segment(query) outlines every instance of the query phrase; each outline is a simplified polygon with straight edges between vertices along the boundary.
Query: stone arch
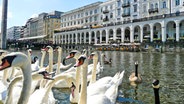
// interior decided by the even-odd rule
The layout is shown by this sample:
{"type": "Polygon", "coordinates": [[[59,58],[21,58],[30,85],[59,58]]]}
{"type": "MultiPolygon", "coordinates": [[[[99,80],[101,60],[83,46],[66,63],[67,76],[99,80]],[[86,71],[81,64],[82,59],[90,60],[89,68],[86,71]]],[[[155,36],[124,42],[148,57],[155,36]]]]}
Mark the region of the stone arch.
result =
{"type": "Polygon", "coordinates": [[[69,36],[70,35],[66,34],[66,43],[69,43],[69,36]]]}
{"type": "Polygon", "coordinates": [[[124,37],[124,41],[125,43],[129,43],[130,41],[130,27],[126,27],[124,31],[124,35],[125,33],[124,37]]]}
{"type": "Polygon", "coordinates": [[[102,43],[106,43],[106,31],[104,29],[102,32],[102,43]]]}
{"type": "Polygon", "coordinates": [[[97,44],[101,43],[100,42],[100,31],[98,31],[96,32],[97,40],[97,44]]]}
{"type": "Polygon", "coordinates": [[[76,41],[76,34],[74,32],[73,37],[73,43],[77,42],[76,41]]]}
{"type": "Polygon", "coordinates": [[[108,32],[108,42],[111,42],[109,43],[113,42],[113,29],[110,29],[108,32]]]}
{"type": "Polygon", "coordinates": [[[180,39],[184,39],[184,20],[182,20],[179,25],[179,37],[180,39]]]}
{"type": "Polygon", "coordinates": [[[121,39],[121,28],[117,28],[116,33],[117,34],[116,36],[116,40],[119,44],[122,40],[121,39]]]}
{"type": "Polygon", "coordinates": [[[84,43],[84,33],[82,33],[81,43],[84,43]]]}
{"type": "Polygon", "coordinates": [[[86,43],[89,43],[89,32],[86,32],[86,43]]]}
{"type": "Polygon", "coordinates": [[[77,33],[77,43],[80,43],[80,33],[77,33]]]}
{"type": "Polygon", "coordinates": [[[70,34],[69,41],[69,43],[72,43],[72,34],[70,34]]]}
{"type": "Polygon", "coordinates": [[[134,42],[140,42],[140,37],[141,33],[140,35],[141,29],[139,25],[138,25],[136,26],[135,26],[133,30],[135,32],[133,32],[134,34],[133,39],[134,37],[134,42]]]}
{"type": "Polygon", "coordinates": [[[66,37],[67,36],[63,34],[62,37],[63,43],[67,42],[65,41],[66,37]]]}
{"type": "Polygon", "coordinates": [[[149,24],[145,24],[143,27],[143,41],[150,41],[150,36],[151,38],[150,34],[151,36],[150,29],[150,25],[149,24]]]}
{"type": "Polygon", "coordinates": [[[167,21],[166,28],[166,35],[165,33],[166,37],[166,41],[171,40],[175,39],[174,40],[176,39],[176,23],[173,21],[169,21],[168,23],[167,21]]]}
{"type": "Polygon", "coordinates": [[[95,42],[95,32],[93,30],[91,33],[91,43],[94,44],[95,42]]]}
{"type": "Polygon", "coordinates": [[[162,35],[161,37],[162,32],[162,28],[161,23],[158,23],[158,22],[154,24],[153,27],[153,39],[156,40],[162,40],[162,35]]]}

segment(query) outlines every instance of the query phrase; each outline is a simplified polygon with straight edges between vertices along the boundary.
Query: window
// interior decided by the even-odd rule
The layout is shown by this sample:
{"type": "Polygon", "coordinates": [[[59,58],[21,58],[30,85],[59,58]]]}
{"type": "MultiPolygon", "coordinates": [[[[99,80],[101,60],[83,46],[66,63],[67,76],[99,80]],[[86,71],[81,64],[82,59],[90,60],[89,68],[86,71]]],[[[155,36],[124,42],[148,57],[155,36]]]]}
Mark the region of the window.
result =
{"type": "Polygon", "coordinates": [[[96,8],[94,11],[95,15],[98,11],[96,8]]]}
{"type": "Polygon", "coordinates": [[[95,16],[94,19],[94,21],[97,21],[97,16],[95,16]]]}
{"type": "Polygon", "coordinates": [[[92,17],[90,17],[90,22],[92,22],[92,17]]]}
{"type": "Polygon", "coordinates": [[[149,9],[153,9],[154,6],[153,5],[152,3],[150,7],[152,7],[149,9]]]}
{"type": "Polygon", "coordinates": [[[175,0],[175,4],[176,6],[180,5],[180,0],[175,0]]]}
{"type": "Polygon", "coordinates": [[[146,11],[147,9],[146,4],[144,4],[143,7],[143,11],[144,13],[148,11],[146,11]]]}
{"type": "Polygon", "coordinates": [[[155,3],[155,8],[158,8],[158,3],[155,3]]]}
{"type": "Polygon", "coordinates": [[[163,8],[166,8],[166,2],[165,0],[162,4],[163,8]]]}
{"type": "Polygon", "coordinates": [[[134,9],[134,12],[137,12],[137,4],[133,5],[134,9]]]}
{"type": "Polygon", "coordinates": [[[118,7],[122,6],[121,5],[121,1],[120,0],[118,1],[117,2],[118,7]]]}
{"type": "Polygon", "coordinates": [[[113,5],[110,5],[110,9],[112,10],[113,9],[113,5]]]}
{"type": "Polygon", "coordinates": [[[85,16],[88,16],[88,12],[84,13],[87,15],[85,16]]]}
{"type": "Polygon", "coordinates": [[[110,18],[113,18],[113,13],[111,13],[110,16],[110,18]]]}
{"type": "Polygon", "coordinates": [[[122,15],[121,14],[121,10],[119,9],[117,9],[118,16],[122,15]]]}
{"type": "Polygon", "coordinates": [[[92,9],[90,12],[90,15],[94,14],[93,13],[92,9]]]}

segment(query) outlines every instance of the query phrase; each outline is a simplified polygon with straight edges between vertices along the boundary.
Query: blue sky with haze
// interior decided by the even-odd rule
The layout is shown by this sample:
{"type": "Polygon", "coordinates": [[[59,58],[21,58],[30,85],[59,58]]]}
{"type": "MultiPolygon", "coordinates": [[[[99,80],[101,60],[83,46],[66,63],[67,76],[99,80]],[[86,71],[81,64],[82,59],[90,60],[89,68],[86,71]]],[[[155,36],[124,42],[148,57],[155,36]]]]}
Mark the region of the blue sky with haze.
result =
{"type": "MultiPolygon", "coordinates": [[[[9,28],[13,26],[21,26],[25,25],[26,21],[30,18],[34,16],[43,12],[51,12],[55,10],[61,11],[64,12],[78,8],[82,6],[89,5],[87,4],[93,3],[98,1],[102,1],[103,2],[108,0],[8,0],[8,17],[7,28],[9,28]]],[[[0,10],[2,10],[2,0],[0,0],[0,10]]],[[[1,12],[0,14],[0,21],[1,19],[1,12]]]]}

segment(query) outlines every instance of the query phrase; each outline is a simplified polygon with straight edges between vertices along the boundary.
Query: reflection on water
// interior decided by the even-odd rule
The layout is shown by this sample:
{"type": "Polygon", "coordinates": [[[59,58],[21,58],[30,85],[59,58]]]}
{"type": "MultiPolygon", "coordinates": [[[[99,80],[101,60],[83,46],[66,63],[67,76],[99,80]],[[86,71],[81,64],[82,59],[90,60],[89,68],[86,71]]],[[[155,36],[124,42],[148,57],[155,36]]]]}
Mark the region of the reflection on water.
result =
{"type": "MultiPolygon", "coordinates": [[[[183,98],[184,98],[184,61],[184,54],[178,53],[139,53],[141,52],[135,53],[128,52],[112,51],[107,51],[103,52],[108,58],[112,58],[112,65],[104,65],[104,71],[97,77],[100,78],[106,76],[111,76],[115,75],[116,72],[120,71],[125,70],[125,73],[122,85],[119,88],[119,98],[117,99],[117,104],[122,104],[122,102],[118,102],[119,101],[123,101],[123,104],[153,104],[154,102],[154,94],[153,90],[152,85],[151,85],[154,78],[159,79],[160,81],[160,96],[161,104],[183,104],[184,102],[183,98]],[[143,81],[142,83],[137,86],[131,86],[128,79],[131,72],[133,72],[135,67],[134,66],[134,61],[138,61],[139,64],[138,69],[139,73],[142,75],[143,81]]],[[[61,104],[69,104],[69,90],[63,89],[53,89],[55,96],[59,101],[58,103],[61,104]]],[[[41,55],[40,51],[34,51],[33,54],[40,56],[42,56],[41,55]]],[[[57,54],[55,54],[54,57],[54,62],[58,61],[57,60],[57,54]]],[[[48,63],[48,55],[45,59],[45,63],[48,63]]],[[[66,56],[67,51],[63,51],[63,56],[66,56]]],[[[102,51],[99,51],[99,53],[102,53],[102,51]]]]}

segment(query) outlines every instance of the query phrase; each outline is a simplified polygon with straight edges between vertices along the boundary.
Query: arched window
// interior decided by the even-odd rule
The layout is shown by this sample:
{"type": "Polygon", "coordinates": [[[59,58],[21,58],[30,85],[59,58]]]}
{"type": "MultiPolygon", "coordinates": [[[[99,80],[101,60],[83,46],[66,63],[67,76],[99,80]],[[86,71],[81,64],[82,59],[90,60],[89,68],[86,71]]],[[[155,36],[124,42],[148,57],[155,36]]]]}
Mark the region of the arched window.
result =
{"type": "Polygon", "coordinates": [[[152,8],[150,9],[153,9],[154,5],[152,3],[150,7],[152,8]]]}
{"type": "Polygon", "coordinates": [[[158,8],[158,3],[155,3],[155,8],[158,8]]]}
{"type": "Polygon", "coordinates": [[[113,18],[113,13],[111,13],[110,16],[110,18],[113,18]]]}
{"type": "Polygon", "coordinates": [[[163,8],[166,8],[166,2],[165,0],[162,4],[163,8]]]}

